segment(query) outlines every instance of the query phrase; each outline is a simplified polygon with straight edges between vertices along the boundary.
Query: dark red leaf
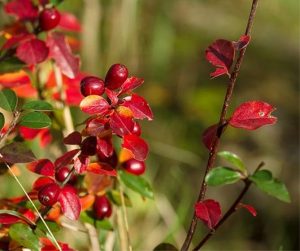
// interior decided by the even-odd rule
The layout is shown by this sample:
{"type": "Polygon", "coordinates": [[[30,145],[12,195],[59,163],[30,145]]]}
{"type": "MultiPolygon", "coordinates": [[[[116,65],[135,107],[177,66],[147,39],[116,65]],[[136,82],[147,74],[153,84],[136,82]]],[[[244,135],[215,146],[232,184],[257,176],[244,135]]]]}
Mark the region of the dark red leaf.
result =
{"type": "Polygon", "coordinates": [[[88,165],[87,170],[88,171],[97,174],[99,174],[111,176],[116,176],[117,174],[116,169],[112,168],[110,165],[102,163],[92,163],[88,165]]]}
{"type": "Polygon", "coordinates": [[[11,1],[4,6],[4,9],[6,13],[16,16],[18,19],[23,20],[33,20],[38,17],[38,8],[33,5],[31,0],[13,0],[15,1],[11,1]]]}
{"type": "Polygon", "coordinates": [[[139,78],[135,77],[129,77],[131,78],[127,78],[127,79],[122,85],[120,89],[120,91],[118,95],[131,91],[136,88],[143,84],[144,83],[144,79],[139,78]]]}
{"type": "Polygon", "coordinates": [[[91,136],[97,136],[102,137],[106,135],[111,134],[111,131],[109,127],[108,120],[108,119],[99,118],[96,118],[89,120],[86,125],[86,132],[91,136]]]}
{"type": "Polygon", "coordinates": [[[81,26],[79,20],[73,14],[66,12],[60,12],[60,21],[58,27],[65,30],[75,32],[80,32],[81,30],[81,26]]]}
{"type": "Polygon", "coordinates": [[[56,169],[58,169],[67,165],[71,163],[74,158],[80,150],[81,149],[75,149],[67,152],[63,155],[57,159],[56,160],[54,163],[56,169]]]}
{"type": "Polygon", "coordinates": [[[112,156],[114,148],[113,150],[112,140],[111,137],[105,137],[103,138],[98,138],[97,141],[97,151],[99,155],[99,151],[103,156],[108,157],[112,156]]]}
{"type": "Polygon", "coordinates": [[[40,160],[27,164],[27,169],[38,174],[48,176],[53,176],[55,171],[54,165],[50,160],[46,159],[40,159],[40,160]]]}
{"type": "Polygon", "coordinates": [[[147,156],[149,151],[147,143],[144,140],[137,136],[132,134],[133,135],[125,135],[123,141],[122,147],[123,147],[131,151],[134,156],[134,158],[140,161],[144,161],[145,160],[147,156]]]}
{"type": "Polygon", "coordinates": [[[218,124],[213,124],[215,125],[210,126],[206,129],[205,130],[202,135],[202,141],[204,145],[205,145],[208,150],[210,150],[211,149],[213,145],[213,141],[215,136],[217,132],[218,124]]]}
{"type": "Polygon", "coordinates": [[[213,229],[218,223],[220,219],[221,215],[221,209],[220,204],[216,201],[209,199],[208,199],[201,202],[196,203],[195,206],[195,211],[197,218],[201,220],[209,229],[213,229]]]}
{"type": "Polygon", "coordinates": [[[2,155],[2,159],[8,163],[27,163],[31,162],[36,161],[36,159],[33,153],[30,149],[27,148],[27,146],[19,142],[14,142],[7,145],[6,145],[0,149],[0,154],[2,155]]]}
{"type": "Polygon", "coordinates": [[[58,202],[60,203],[63,214],[68,218],[72,220],[76,220],[78,219],[80,214],[81,208],[80,200],[74,188],[68,185],[62,188],[58,198],[58,202]]]}
{"type": "Polygon", "coordinates": [[[17,34],[8,39],[4,44],[1,49],[2,50],[6,50],[14,47],[20,43],[21,43],[34,38],[34,35],[32,34],[24,33],[22,34],[17,34]]]}
{"type": "Polygon", "coordinates": [[[127,98],[122,105],[129,108],[132,112],[133,113],[133,117],[137,119],[142,119],[147,118],[148,120],[152,120],[153,118],[153,114],[149,105],[145,99],[140,96],[136,94],[132,94],[132,96],[127,98]]]}
{"type": "Polygon", "coordinates": [[[98,115],[102,115],[106,114],[109,110],[110,109],[110,105],[108,103],[103,97],[96,95],[89,95],[82,100],[80,104],[80,108],[82,111],[91,115],[98,114],[98,115]]]}
{"type": "Polygon", "coordinates": [[[0,224],[6,224],[8,225],[13,224],[20,221],[20,218],[16,216],[8,214],[0,214],[0,224]]]}
{"type": "Polygon", "coordinates": [[[80,132],[76,131],[73,132],[68,135],[68,136],[63,139],[64,144],[71,145],[80,145],[82,140],[82,136],[80,132]]]}
{"type": "Polygon", "coordinates": [[[105,92],[107,95],[107,96],[110,100],[112,105],[117,105],[119,100],[118,97],[117,93],[112,90],[111,90],[107,88],[105,88],[105,92]]]}
{"type": "Polygon", "coordinates": [[[74,159],[74,167],[76,172],[80,174],[86,171],[88,164],[89,166],[90,159],[89,161],[89,156],[84,155],[80,154],[79,156],[74,159]]]}
{"type": "Polygon", "coordinates": [[[29,65],[34,65],[42,62],[47,59],[49,52],[49,50],[44,41],[37,39],[31,39],[31,40],[24,42],[20,45],[18,47],[16,53],[17,57],[24,62],[29,65]]]}
{"type": "MultiPolygon", "coordinates": [[[[50,239],[43,237],[40,238],[40,243],[41,243],[43,247],[42,246],[41,251],[56,251],[58,250],[56,246],[54,245],[50,239]]],[[[62,251],[75,251],[75,250],[69,247],[68,244],[60,242],[58,242],[59,246],[61,247],[62,251]]]]}
{"type": "Polygon", "coordinates": [[[252,38],[248,35],[242,35],[238,41],[237,42],[233,42],[233,43],[235,50],[240,50],[248,46],[249,43],[251,39],[252,38]]]}
{"type": "Polygon", "coordinates": [[[48,184],[51,184],[56,182],[51,178],[47,177],[39,177],[33,184],[32,189],[35,190],[39,191],[41,188],[48,184]]]}
{"type": "Polygon", "coordinates": [[[66,40],[64,35],[59,33],[49,33],[47,39],[47,45],[50,50],[50,54],[49,52],[50,57],[54,59],[63,74],[72,79],[76,77],[76,76],[79,72],[79,58],[74,56],[69,45],[66,40]]]}
{"type": "Polygon", "coordinates": [[[257,217],[257,212],[255,208],[252,206],[247,204],[239,203],[238,206],[238,208],[245,208],[251,215],[255,217],[256,215],[257,217]]]}
{"type": "Polygon", "coordinates": [[[205,54],[206,54],[206,58],[211,64],[217,68],[215,72],[214,72],[209,75],[213,78],[224,74],[228,74],[229,76],[229,71],[232,64],[235,56],[235,52],[234,47],[232,42],[227,40],[222,39],[218,39],[207,48],[205,54]],[[217,69],[220,68],[222,69],[217,69]]]}
{"type": "Polygon", "coordinates": [[[275,109],[273,106],[267,103],[260,101],[250,101],[242,104],[238,107],[237,107],[232,116],[229,122],[230,125],[237,128],[242,128],[248,130],[254,130],[260,127],[268,124],[272,124],[276,123],[277,119],[276,117],[271,116],[271,114],[275,109]]]}
{"type": "Polygon", "coordinates": [[[113,132],[120,136],[123,136],[129,134],[133,131],[134,125],[134,121],[132,120],[132,116],[125,116],[127,115],[122,112],[122,115],[120,112],[116,111],[114,111],[110,118],[110,126],[113,132]]]}

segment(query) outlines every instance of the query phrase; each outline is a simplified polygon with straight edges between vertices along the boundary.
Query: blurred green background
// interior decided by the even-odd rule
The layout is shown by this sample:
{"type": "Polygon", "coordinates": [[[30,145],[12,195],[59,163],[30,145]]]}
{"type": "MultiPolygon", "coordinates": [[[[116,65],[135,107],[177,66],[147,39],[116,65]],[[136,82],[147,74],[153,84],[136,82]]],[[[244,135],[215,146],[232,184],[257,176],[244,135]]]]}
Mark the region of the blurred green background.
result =
{"type": "MultiPolygon", "coordinates": [[[[147,139],[150,145],[151,152],[147,162],[147,177],[152,183],[155,193],[155,201],[144,201],[137,195],[130,193],[135,206],[128,210],[130,227],[130,235],[134,250],[152,250],[159,242],[166,241],[180,247],[185,237],[192,215],[194,203],[197,197],[208,154],[201,142],[201,135],[204,129],[218,120],[228,80],[225,76],[210,81],[209,74],[213,69],[205,60],[204,51],[209,44],[219,38],[237,40],[244,32],[251,4],[251,0],[84,0],[65,0],[59,8],[76,14],[82,22],[83,31],[80,37],[82,41],[81,53],[82,59],[82,70],[103,77],[111,64],[120,63],[127,65],[131,74],[145,79],[145,84],[137,91],[146,97],[154,111],[155,121],[143,123],[143,137],[147,139]]],[[[254,131],[246,131],[229,128],[222,139],[220,149],[233,151],[243,159],[250,170],[254,170],[260,161],[264,161],[273,174],[285,182],[291,194],[292,204],[286,204],[264,194],[252,187],[243,202],[254,206],[259,213],[255,219],[246,210],[241,210],[228,220],[202,250],[280,250],[299,250],[299,78],[299,0],[262,0],[259,4],[252,35],[252,41],[247,50],[233,97],[231,110],[242,102],[250,100],[263,100],[278,107],[274,114],[278,117],[278,123],[273,126],[266,126],[254,131]]],[[[225,212],[241,189],[241,183],[224,187],[209,188],[208,197],[219,200],[225,212]]],[[[78,239],[79,250],[86,250],[87,236],[71,231],[67,237],[78,239]]],[[[208,230],[199,222],[194,244],[198,242],[208,230]]],[[[0,185],[1,191],[7,190],[0,185]]]]}

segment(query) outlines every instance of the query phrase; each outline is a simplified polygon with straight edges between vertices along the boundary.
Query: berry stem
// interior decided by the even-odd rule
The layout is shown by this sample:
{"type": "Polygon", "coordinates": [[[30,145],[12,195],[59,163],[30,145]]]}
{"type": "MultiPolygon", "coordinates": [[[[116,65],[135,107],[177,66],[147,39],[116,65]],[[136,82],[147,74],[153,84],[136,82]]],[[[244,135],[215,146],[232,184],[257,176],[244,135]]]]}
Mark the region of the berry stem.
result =
{"type": "MultiPolygon", "coordinates": [[[[205,198],[207,187],[205,180],[207,174],[214,165],[218,148],[223,131],[222,128],[226,121],[226,117],[229,105],[230,105],[233,92],[239,71],[246,51],[246,46],[240,52],[231,75],[229,83],[227,89],[220,117],[218,125],[217,135],[215,135],[212,147],[210,150],[205,172],[202,181],[200,191],[198,197],[197,202],[201,201],[205,198]]],[[[189,229],[188,233],[181,249],[181,251],[187,251],[191,243],[197,224],[197,218],[195,212],[194,213],[189,229]]],[[[245,35],[250,35],[254,20],[258,3],[258,0],[253,0],[252,5],[247,24],[245,35]]]]}
{"type": "MultiPolygon", "coordinates": [[[[62,250],[60,246],[57,241],[52,232],[45,221],[37,208],[30,197],[21,183],[17,177],[12,170],[8,163],[4,162],[6,166],[24,193],[25,195],[32,205],[37,214],[43,223],[45,227],[49,233],[53,242],[59,251],[63,251],[62,250]]],[[[1,158],[1,153],[0,156],[1,158]]]]}
{"type": "MultiPolygon", "coordinates": [[[[249,189],[252,183],[249,179],[246,179],[245,182],[245,186],[237,198],[233,203],[232,205],[223,216],[218,223],[214,228],[214,229],[209,232],[198,244],[193,250],[193,251],[197,251],[198,250],[213,236],[216,231],[232,214],[236,212],[238,204],[239,204],[249,189]]],[[[260,168],[264,166],[264,162],[261,162],[256,169],[254,173],[258,171],[260,168]]]]}

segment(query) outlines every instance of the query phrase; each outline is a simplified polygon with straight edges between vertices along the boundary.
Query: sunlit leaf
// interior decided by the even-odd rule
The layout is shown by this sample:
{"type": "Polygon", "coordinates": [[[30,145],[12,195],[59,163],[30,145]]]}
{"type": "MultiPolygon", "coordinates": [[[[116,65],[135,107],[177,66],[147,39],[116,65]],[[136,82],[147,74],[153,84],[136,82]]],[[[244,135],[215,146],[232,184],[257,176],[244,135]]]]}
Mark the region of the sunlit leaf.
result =
{"type": "Polygon", "coordinates": [[[14,240],[24,247],[34,250],[39,250],[39,240],[37,236],[35,235],[33,231],[28,225],[20,223],[17,223],[9,227],[9,235],[12,240],[14,240]]]}
{"type": "Polygon", "coordinates": [[[98,114],[98,115],[102,115],[108,112],[110,106],[106,100],[102,97],[97,95],[89,95],[82,100],[80,104],[80,108],[82,111],[91,115],[98,114]]]}
{"type": "Polygon", "coordinates": [[[236,167],[243,172],[246,170],[245,166],[242,160],[235,154],[231,152],[227,151],[221,151],[223,152],[218,152],[218,156],[219,156],[225,159],[235,166],[236,167]]]}
{"type": "Polygon", "coordinates": [[[15,92],[9,89],[4,89],[0,91],[0,107],[7,111],[11,112],[15,110],[17,103],[18,100],[16,95],[15,92]]]}
{"type": "Polygon", "coordinates": [[[137,119],[142,119],[147,118],[148,120],[152,120],[153,118],[153,114],[149,105],[145,99],[140,96],[136,94],[132,94],[132,95],[130,98],[126,99],[122,105],[129,108],[132,112],[133,113],[133,117],[137,119]]]}
{"type": "Polygon", "coordinates": [[[288,191],[286,187],[282,182],[278,180],[273,178],[272,173],[268,170],[259,170],[249,177],[250,180],[253,181],[258,188],[271,196],[272,196],[284,202],[290,203],[291,199],[288,191]]]}
{"type": "Polygon", "coordinates": [[[36,100],[34,101],[30,101],[24,104],[22,108],[25,110],[29,110],[42,111],[52,111],[53,109],[52,105],[49,103],[45,101],[40,100],[36,100]]]}
{"type": "Polygon", "coordinates": [[[122,146],[122,147],[127,149],[131,151],[133,154],[135,159],[139,160],[140,161],[144,161],[146,158],[148,154],[149,150],[147,143],[144,140],[139,137],[135,135],[126,135],[124,136],[124,140],[122,146]]]}
{"type": "Polygon", "coordinates": [[[27,127],[36,129],[45,128],[51,126],[51,119],[45,114],[41,112],[30,112],[21,117],[20,121],[20,125],[27,127]]]}
{"type": "Polygon", "coordinates": [[[239,172],[226,167],[216,167],[212,169],[211,169],[205,178],[206,183],[211,186],[216,186],[220,185],[231,184],[236,182],[240,180],[242,177],[241,173],[239,172]]]}
{"type": "Polygon", "coordinates": [[[152,189],[150,185],[143,177],[130,174],[126,172],[119,170],[118,173],[120,177],[120,178],[125,185],[126,186],[136,192],[145,197],[152,199],[154,198],[154,195],[152,189]]]}
{"type": "Polygon", "coordinates": [[[70,186],[66,186],[62,188],[58,198],[58,202],[60,203],[63,214],[68,218],[72,220],[77,220],[79,217],[81,209],[81,206],[79,198],[74,188],[70,186]]]}

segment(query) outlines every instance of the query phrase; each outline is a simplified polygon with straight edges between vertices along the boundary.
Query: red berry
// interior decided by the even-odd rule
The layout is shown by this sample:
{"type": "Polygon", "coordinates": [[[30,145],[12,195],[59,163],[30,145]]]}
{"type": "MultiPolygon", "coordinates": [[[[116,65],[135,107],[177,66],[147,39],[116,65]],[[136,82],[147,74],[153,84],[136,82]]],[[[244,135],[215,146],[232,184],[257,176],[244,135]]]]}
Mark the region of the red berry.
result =
{"type": "Polygon", "coordinates": [[[105,218],[106,217],[110,217],[112,213],[112,209],[110,201],[109,201],[105,195],[101,196],[97,196],[95,200],[93,208],[94,208],[94,211],[96,218],[101,220],[105,218]]]}
{"type": "Polygon", "coordinates": [[[132,133],[138,136],[142,135],[141,134],[141,127],[138,122],[135,122],[134,125],[132,133]]]}
{"type": "Polygon", "coordinates": [[[60,188],[56,183],[52,183],[44,186],[38,193],[38,198],[41,204],[45,205],[46,206],[51,206],[56,203],[60,192],[60,188]]]}
{"type": "Polygon", "coordinates": [[[85,155],[91,156],[96,154],[96,149],[97,141],[96,137],[92,136],[85,138],[81,144],[81,152],[84,156],[85,155]]]}
{"type": "Polygon", "coordinates": [[[50,30],[54,28],[59,24],[60,18],[60,13],[54,8],[50,8],[48,9],[44,9],[39,15],[39,25],[42,30],[46,31],[50,30]]]}
{"type": "Polygon", "coordinates": [[[69,174],[70,171],[68,167],[62,167],[60,168],[57,170],[56,169],[55,175],[55,179],[60,182],[66,181],[65,180],[69,174]]]}
{"type": "Polygon", "coordinates": [[[135,159],[131,159],[123,163],[122,167],[128,172],[135,175],[140,175],[144,173],[146,168],[145,163],[143,161],[139,161],[135,159]]]}
{"type": "Polygon", "coordinates": [[[127,67],[121,64],[115,64],[111,66],[106,75],[105,79],[105,83],[106,87],[112,90],[118,88],[124,83],[128,76],[128,71],[127,67]]]}
{"type": "Polygon", "coordinates": [[[91,76],[89,76],[82,79],[80,84],[81,92],[83,96],[93,95],[97,95],[101,96],[104,92],[105,89],[103,80],[99,78],[91,76]]]}

